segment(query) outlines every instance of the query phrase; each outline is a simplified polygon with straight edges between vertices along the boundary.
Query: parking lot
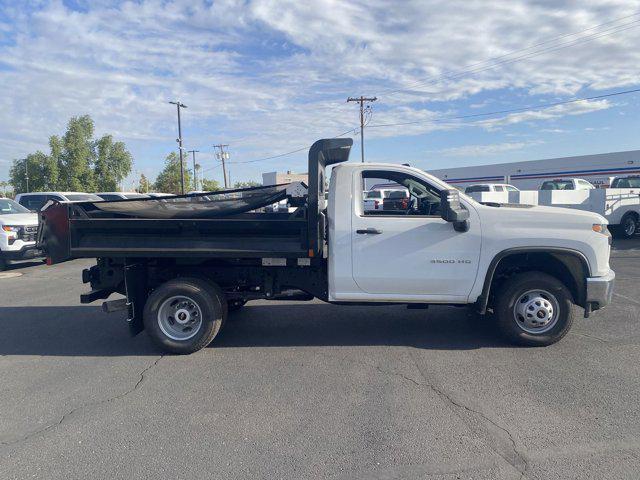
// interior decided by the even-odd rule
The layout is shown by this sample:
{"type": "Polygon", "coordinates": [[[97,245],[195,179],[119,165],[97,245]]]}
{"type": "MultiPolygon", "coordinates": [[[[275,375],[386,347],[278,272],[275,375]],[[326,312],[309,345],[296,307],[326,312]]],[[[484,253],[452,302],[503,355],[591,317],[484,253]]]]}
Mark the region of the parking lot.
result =
{"type": "Polygon", "coordinates": [[[489,322],[462,308],[433,307],[428,310],[409,310],[400,306],[360,307],[298,302],[252,302],[231,317],[222,335],[210,347],[190,356],[161,356],[144,334],[130,338],[123,314],[105,315],[98,305],[80,305],[79,294],[85,290],[79,274],[89,261],[75,261],[53,267],[37,264],[9,270],[0,276],[0,403],[0,469],[2,478],[225,478],[333,478],[342,479],[467,478],[637,478],[640,465],[640,240],[617,243],[611,262],[618,276],[614,304],[588,319],[579,318],[566,339],[548,348],[515,348],[496,339],[489,322]]]}

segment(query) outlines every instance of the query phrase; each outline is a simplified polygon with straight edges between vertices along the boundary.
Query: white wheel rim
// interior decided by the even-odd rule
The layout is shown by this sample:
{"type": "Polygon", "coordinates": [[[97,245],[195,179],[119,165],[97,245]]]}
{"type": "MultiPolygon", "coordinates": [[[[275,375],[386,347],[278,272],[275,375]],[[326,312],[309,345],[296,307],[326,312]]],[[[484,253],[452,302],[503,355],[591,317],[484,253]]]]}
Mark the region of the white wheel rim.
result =
{"type": "Polygon", "coordinates": [[[514,320],[521,330],[531,334],[540,334],[545,333],[552,329],[556,325],[560,312],[559,303],[554,295],[544,290],[531,290],[520,295],[515,304],[513,310],[514,320]]]}
{"type": "Polygon", "coordinates": [[[183,341],[193,338],[199,331],[202,325],[202,311],[199,305],[192,298],[180,295],[170,297],[163,302],[158,310],[157,320],[159,327],[164,334],[172,340],[183,341]]]}

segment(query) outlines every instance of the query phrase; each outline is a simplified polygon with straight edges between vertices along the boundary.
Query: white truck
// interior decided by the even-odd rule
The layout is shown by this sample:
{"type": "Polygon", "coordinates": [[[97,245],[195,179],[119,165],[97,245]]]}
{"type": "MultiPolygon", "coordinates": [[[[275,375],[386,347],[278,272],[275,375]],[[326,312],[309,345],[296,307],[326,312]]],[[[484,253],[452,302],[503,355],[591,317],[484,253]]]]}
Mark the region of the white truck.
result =
{"type": "Polygon", "coordinates": [[[586,316],[611,302],[615,275],[609,264],[611,238],[604,217],[590,212],[535,206],[484,206],[433,176],[415,168],[395,164],[347,163],[352,139],[329,139],[316,142],[309,151],[309,187],[305,194],[288,196],[298,211],[291,213],[255,213],[256,207],[287,195],[280,185],[247,190],[247,196],[231,201],[194,202],[189,209],[184,197],[172,207],[173,199],[112,202],[55,203],[42,210],[39,240],[52,263],[80,257],[97,257],[97,264],[83,272],[83,281],[93,288],[80,298],[85,304],[121,292],[126,298],[103,302],[106,312],[126,308],[132,333],[145,330],[163,350],[175,353],[191,353],[206,346],[216,337],[230,312],[250,300],[309,300],[316,298],[336,304],[472,305],[480,315],[490,312],[501,333],[517,344],[545,346],[560,340],[570,329],[576,304],[583,308],[586,316]],[[374,180],[393,182],[406,188],[411,198],[405,211],[365,210],[363,191],[374,180]],[[325,167],[334,164],[327,201],[324,196],[325,167]]]}
{"type": "Polygon", "coordinates": [[[36,259],[42,256],[42,252],[36,247],[36,237],[38,225],[38,216],[9,198],[0,198],[0,271],[4,270],[8,264],[17,261],[36,259]]]}
{"type": "Polygon", "coordinates": [[[607,188],[595,189],[561,190],[554,189],[534,191],[504,192],[477,192],[470,194],[476,201],[485,204],[513,204],[534,205],[564,208],[596,213],[607,219],[610,230],[617,236],[621,238],[632,238],[638,233],[640,224],[640,187],[635,188],[607,188]]]}

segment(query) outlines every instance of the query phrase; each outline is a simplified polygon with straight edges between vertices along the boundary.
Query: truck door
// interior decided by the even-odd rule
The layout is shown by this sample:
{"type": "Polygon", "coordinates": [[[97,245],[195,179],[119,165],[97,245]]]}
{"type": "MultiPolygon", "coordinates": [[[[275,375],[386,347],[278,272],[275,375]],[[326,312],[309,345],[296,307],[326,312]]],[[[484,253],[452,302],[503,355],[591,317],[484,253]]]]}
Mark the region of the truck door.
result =
{"type": "Polygon", "coordinates": [[[470,205],[470,229],[465,232],[457,232],[451,224],[440,218],[440,189],[425,179],[398,167],[398,170],[361,170],[354,172],[355,192],[366,191],[371,184],[384,181],[395,182],[406,187],[409,193],[408,202],[394,202],[393,207],[370,211],[363,208],[362,200],[354,202],[352,216],[352,272],[354,281],[360,290],[366,293],[385,295],[387,299],[407,300],[465,300],[473,287],[477,274],[481,243],[479,217],[470,205]]]}

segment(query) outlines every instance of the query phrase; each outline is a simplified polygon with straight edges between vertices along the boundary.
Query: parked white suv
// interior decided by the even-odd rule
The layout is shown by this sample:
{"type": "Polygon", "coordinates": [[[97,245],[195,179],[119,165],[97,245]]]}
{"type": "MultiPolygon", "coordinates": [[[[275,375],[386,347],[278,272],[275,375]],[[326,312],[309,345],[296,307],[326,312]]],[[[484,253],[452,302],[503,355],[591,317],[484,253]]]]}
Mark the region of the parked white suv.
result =
{"type": "Polygon", "coordinates": [[[33,259],[43,256],[41,251],[36,248],[36,238],[38,226],[38,216],[12,200],[5,198],[0,198],[0,271],[4,270],[9,262],[33,259]]]}
{"type": "Polygon", "coordinates": [[[103,199],[94,194],[79,192],[32,192],[30,193],[24,193],[16,195],[15,201],[29,210],[33,212],[37,212],[41,210],[44,205],[50,200],[65,201],[101,201],[103,199]]]}
{"type": "Polygon", "coordinates": [[[509,184],[475,184],[466,187],[464,191],[467,194],[481,192],[516,192],[520,190],[509,184]]]}

